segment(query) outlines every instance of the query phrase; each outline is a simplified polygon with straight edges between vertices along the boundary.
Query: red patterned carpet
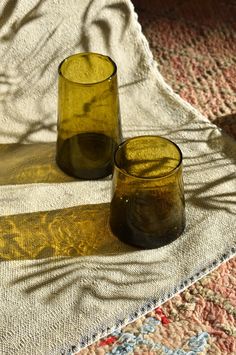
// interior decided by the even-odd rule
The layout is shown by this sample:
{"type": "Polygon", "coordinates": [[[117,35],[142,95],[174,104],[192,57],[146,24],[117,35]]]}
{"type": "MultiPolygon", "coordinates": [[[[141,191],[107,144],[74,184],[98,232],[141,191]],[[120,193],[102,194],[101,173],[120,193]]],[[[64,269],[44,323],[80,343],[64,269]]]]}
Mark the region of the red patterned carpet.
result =
{"type": "Polygon", "coordinates": [[[230,134],[236,135],[236,31],[236,0],[230,0],[148,0],[133,0],[144,32],[148,40],[155,59],[159,65],[159,69],[165,79],[180,96],[190,103],[211,120],[216,122],[230,134]]]}
{"type": "MultiPolygon", "coordinates": [[[[231,135],[236,138],[236,27],[236,0],[148,0],[133,0],[146,36],[154,56],[159,65],[159,69],[163,76],[178,94],[231,135]]],[[[122,329],[81,351],[80,355],[97,354],[102,355],[107,354],[121,355],[125,354],[146,355],[204,355],[236,354],[236,258],[233,258],[180,294],[176,296],[159,308],[122,329]]]]}
{"type": "Polygon", "coordinates": [[[236,324],[235,320],[236,316],[236,260],[235,258],[223,264],[217,269],[184,291],[167,302],[161,307],[143,317],[129,325],[83,350],[78,353],[81,355],[127,355],[129,354],[140,355],[217,355],[236,354],[236,324]]]}

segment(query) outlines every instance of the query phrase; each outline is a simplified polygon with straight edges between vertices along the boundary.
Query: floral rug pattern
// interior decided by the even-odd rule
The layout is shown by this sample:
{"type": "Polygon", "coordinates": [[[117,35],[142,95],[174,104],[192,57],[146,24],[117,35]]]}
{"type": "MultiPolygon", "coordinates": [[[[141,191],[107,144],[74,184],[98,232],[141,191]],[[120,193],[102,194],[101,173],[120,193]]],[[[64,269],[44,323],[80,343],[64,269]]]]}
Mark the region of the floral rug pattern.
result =
{"type": "Polygon", "coordinates": [[[218,268],[185,290],[168,301],[158,308],[121,329],[80,351],[78,355],[123,355],[127,354],[142,355],[162,355],[166,354],[171,355],[217,355],[236,354],[236,258],[232,259],[224,263],[218,268]]]}

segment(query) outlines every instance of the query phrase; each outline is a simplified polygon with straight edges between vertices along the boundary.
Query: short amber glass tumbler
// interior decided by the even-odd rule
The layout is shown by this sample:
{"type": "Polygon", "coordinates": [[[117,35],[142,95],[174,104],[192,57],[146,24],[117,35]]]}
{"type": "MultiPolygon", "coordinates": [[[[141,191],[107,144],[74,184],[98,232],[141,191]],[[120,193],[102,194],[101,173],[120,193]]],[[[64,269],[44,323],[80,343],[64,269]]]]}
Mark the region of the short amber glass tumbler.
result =
{"type": "Polygon", "coordinates": [[[181,151],[177,145],[171,141],[165,138],[157,136],[142,136],[128,139],[119,145],[115,154],[114,170],[112,192],[112,199],[110,209],[110,226],[113,233],[122,241],[126,243],[145,248],[156,248],[168,244],[180,236],[185,227],[185,205],[182,172],[182,155],[181,151]]]}
{"type": "Polygon", "coordinates": [[[117,78],[117,68],[115,62],[107,56],[100,54],[88,52],[76,54],[64,59],[59,66],[58,95],[58,127],[56,161],[59,167],[67,174],[82,179],[96,179],[104,177],[112,173],[114,158],[114,152],[121,140],[121,133],[119,111],[119,104],[117,78]]]}

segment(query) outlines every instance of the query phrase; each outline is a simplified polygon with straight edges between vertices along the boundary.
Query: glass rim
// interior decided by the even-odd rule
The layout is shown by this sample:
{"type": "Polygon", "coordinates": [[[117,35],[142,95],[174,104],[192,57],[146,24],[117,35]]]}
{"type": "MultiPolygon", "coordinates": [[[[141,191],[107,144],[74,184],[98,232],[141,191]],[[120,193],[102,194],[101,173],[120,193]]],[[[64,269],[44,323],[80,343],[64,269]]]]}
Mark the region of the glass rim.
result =
{"type": "Polygon", "coordinates": [[[182,165],[183,157],[182,151],[176,143],[169,139],[161,136],[155,135],[140,135],[142,136],[137,136],[128,138],[126,139],[118,145],[115,151],[114,156],[114,167],[120,172],[125,175],[134,179],[141,180],[161,180],[169,177],[179,170],[179,169],[182,165]],[[173,144],[178,151],[180,155],[180,159],[179,160],[178,165],[169,172],[162,176],[154,176],[148,177],[133,175],[129,173],[117,163],[117,154],[120,149],[124,146],[128,144],[130,141],[137,140],[140,138],[160,138],[169,142],[169,143],[173,144]]]}
{"type": "Polygon", "coordinates": [[[64,79],[70,83],[81,86],[91,86],[95,85],[100,84],[107,81],[112,79],[117,73],[117,66],[115,62],[109,56],[102,54],[94,52],[80,52],[71,55],[63,59],[60,63],[58,67],[58,74],[64,79]],[[92,55],[90,54],[97,56],[102,57],[109,60],[113,67],[113,70],[111,74],[107,77],[106,78],[99,81],[88,83],[84,83],[76,81],[71,80],[66,77],[62,72],[62,67],[65,62],[73,57],[79,57],[83,55],[89,55],[87,54],[92,55]]]}

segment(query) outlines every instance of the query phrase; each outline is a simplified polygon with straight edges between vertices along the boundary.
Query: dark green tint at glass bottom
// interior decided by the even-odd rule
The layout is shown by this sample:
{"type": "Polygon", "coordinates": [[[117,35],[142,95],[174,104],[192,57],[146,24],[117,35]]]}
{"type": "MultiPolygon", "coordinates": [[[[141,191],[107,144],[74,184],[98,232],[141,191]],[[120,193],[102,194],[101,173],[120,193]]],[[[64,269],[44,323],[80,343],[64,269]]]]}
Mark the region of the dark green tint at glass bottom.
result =
{"type": "Polygon", "coordinates": [[[82,179],[98,179],[109,175],[112,173],[114,152],[118,144],[109,136],[99,133],[88,132],[90,133],[82,133],[71,137],[65,140],[58,136],[57,145],[57,153],[56,160],[59,167],[67,174],[82,179]]]}
{"type": "Polygon", "coordinates": [[[160,199],[157,191],[153,191],[145,195],[141,194],[134,194],[119,196],[115,194],[111,203],[110,226],[113,233],[122,241],[129,244],[145,248],[157,248],[168,244],[178,238],[185,228],[185,218],[184,201],[179,199],[179,202],[173,201],[173,197],[171,193],[160,199]]]}

